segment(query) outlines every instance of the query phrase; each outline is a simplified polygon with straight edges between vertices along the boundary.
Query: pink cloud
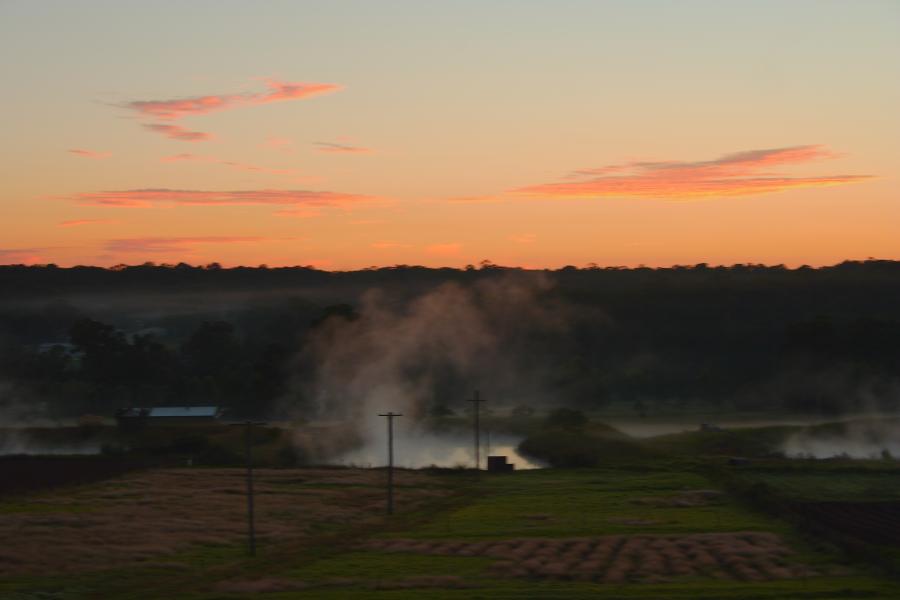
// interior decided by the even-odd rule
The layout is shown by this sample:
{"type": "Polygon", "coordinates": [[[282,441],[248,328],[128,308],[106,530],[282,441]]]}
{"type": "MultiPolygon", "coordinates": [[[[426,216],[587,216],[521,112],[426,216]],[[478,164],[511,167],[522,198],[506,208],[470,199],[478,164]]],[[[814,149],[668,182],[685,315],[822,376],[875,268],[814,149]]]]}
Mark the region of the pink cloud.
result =
{"type": "Polygon", "coordinates": [[[83,193],[68,197],[80,204],[91,205],[125,207],[150,207],[162,205],[225,206],[276,205],[289,206],[296,205],[310,207],[330,207],[347,206],[376,199],[370,196],[324,191],[263,189],[259,190],[225,191],[179,190],[161,188],[83,193]]]}
{"type": "Polygon", "coordinates": [[[425,252],[432,255],[441,256],[454,256],[459,255],[462,247],[461,243],[443,243],[439,244],[433,244],[426,247],[425,252]]]}
{"type": "Polygon", "coordinates": [[[317,151],[323,153],[356,154],[369,154],[374,153],[372,149],[364,147],[338,143],[324,142],[315,142],[314,145],[317,151]]]}
{"type": "Polygon", "coordinates": [[[685,199],[718,196],[735,196],[771,193],[797,188],[822,187],[861,182],[874,177],[870,175],[833,175],[806,177],[792,177],[775,173],[770,169],[837,157],[824,146],[808,145],[782,148],[754,150],[730,154],[708,161],[688,162],[682,161],[636,162],[575,171],[568,176],[571,181],[530,186],[514,190],[516,194],[553,198],[629,197],[685,199]]]}
{"type": "Polygon", "coordinates": [[[213,134],[196,131],[191,131],[177,125],[152,123],[142,125],[147,129],[163,135],[171,139],[190,142],[197,142],[208,141],[214,138],[213,134]]]}
{"type": "Polygon", "coordinates": [[[108,224],[117,222],[111,219],[77,219],[75,220],[71,220],[63,221],[58,224],[59,227],[72,227],[95,224],[108,224]]]}
{"type": "Polygon", "coordinates": [[[0,264],[39,264],[43,262],[42,255],[46,249],[44,248],[30,248],[4,249],[0,248],[0,264]]]}
{"type": "Polygon", "coordinates": [[[108,158],[112,156],[112,152],[100,152],[84,149],[74,148],[76,149],[69,149],[68,152],[77,156],[93,159],[104,159],[108,158]]]}
{"type": "Polygon", "coordinates": [[[206,245],[216,245],[257,242],[270,241],[270,238],[250,236],[203,236],[199,237],[151,237],[120,239],[111,240],[106,243],[105,250],[112,253],[165,253],[190,251],[197,246],[206,245]]]}
{"type": "Polygon", "coordinates": [[[270,79],[265,82],[269,91],[262,93],[253,93],[201,96],[167,100],[130,101],[126,106],[144,117],[166,120],[176,120],[187,116],[207,114],[211,112],[231,109],[243,106],[251,106],[291,100],[297,100],[341,90],[341,86],[333,84],[304,82],[286,82],[270,79]]]}

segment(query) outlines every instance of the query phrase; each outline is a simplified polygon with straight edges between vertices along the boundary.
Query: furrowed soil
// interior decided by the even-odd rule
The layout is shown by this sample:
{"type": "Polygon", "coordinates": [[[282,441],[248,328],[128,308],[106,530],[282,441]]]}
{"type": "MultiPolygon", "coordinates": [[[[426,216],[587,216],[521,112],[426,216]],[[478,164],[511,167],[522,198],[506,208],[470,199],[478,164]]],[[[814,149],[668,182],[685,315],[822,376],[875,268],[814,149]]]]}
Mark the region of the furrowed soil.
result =
{"type": "Polygon", "coordinates": [[[900,584],[865,566],[848,561],[832,547],[801,536],[790,524],[751,510],[690,467],[650,462],[629,468],[530,471],[496,475],[451,471],[398,471],[397,514],[384,515],[384,471],[349,469],[264,469],[256,472],[258,556],[246,556],[245,471],[238,469],[164,469],[134,472],[102,482],[0,500],[0,598],[12,600],[103,598],[153,599],[306,598],[640,598],[763,599],[808,598],[899,598],[900,584]]]}

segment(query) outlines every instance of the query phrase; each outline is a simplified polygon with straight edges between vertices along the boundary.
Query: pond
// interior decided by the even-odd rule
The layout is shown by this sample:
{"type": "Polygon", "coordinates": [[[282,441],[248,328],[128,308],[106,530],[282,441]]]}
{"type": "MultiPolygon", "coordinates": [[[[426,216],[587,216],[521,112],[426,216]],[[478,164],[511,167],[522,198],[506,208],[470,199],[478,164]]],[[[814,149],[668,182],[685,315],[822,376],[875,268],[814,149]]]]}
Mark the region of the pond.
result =
{"type": "MultiPolygon", "coordinates": [[[[444,434],[421,432],[396,434],[394,440],[394,465],[403,468],[420,468],[432,466],[449,468],[462,467],[472,467],[474,463],[474,437],[455,434],[444,434]]],[[[519,470],[541,468],[545,465],[520,455],[516,449],[522,437],[505,434],[483,434],[481,440],[481,466],[485,468],[487,455],[502,455],[519,470]]],[[[363,447],[342,455],[333,462],[349,466],[370,467],[384,466],[387,462],[387,446],[385,436],[378,436],[363,447]]]]}

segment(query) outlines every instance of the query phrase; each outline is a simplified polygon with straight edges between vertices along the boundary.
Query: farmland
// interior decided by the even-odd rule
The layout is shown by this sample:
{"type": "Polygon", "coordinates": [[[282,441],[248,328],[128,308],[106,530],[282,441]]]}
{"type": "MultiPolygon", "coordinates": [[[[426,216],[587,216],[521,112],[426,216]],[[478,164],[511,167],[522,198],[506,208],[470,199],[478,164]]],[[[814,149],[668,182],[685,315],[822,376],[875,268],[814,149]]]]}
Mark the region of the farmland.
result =
{"type": "MultiPolygon", "coordinates": [[[[99,482],[1,498],[2,538],[21,540],[0,552],[0,597],[18,600],[92,598],[273,598],[366,598],[377,590],[379,598],[521,598],[670,598],[898,597],[900,586],[878,569],[855,560],[836,546],[806,535],[790,522],[753,508],[714,477],[690,464],[649,459],[639,465],[585,469],[551,469],[492,476],[457,470],[400,471],[398,475],[398,513],[389,519],[383,513],[383,471],[347,469],[262,469],[257,473],[258,557],[245,556],[243,474],[240,469],[192,468],[139,470],[99,482]]],[[[743,478],[763,477],[788,482],[790,471],[773,474],[772,468],[741,472],[743,478]]],[[[862,476],[883,481],[886,472],[876,469],[862,476]]],[[[850,498],[867,485],[857,482],[847,487],[850,498]]],[[[800,489],[813,485],[798,471],[800,489]]]]}

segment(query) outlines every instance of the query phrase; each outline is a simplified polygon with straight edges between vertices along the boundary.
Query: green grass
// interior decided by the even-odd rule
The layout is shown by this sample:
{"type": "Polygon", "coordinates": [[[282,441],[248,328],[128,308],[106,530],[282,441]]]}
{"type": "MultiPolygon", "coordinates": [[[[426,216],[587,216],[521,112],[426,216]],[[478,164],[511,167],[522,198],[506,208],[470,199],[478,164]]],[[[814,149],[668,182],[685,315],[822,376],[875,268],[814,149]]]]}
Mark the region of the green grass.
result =
{"type": "Polygon", "coordinates": [[[900,500],[900,470],[896,469],[861,471],[841,471],[833,469],[821,469],[799,472],[795,469],[783,470],[755,470],[744,473],[741,478],[746,481],[762,483],[770,487],[781,495],[794,500],[813,501],[881,501],[900,500]]]}
{"type": "MultiPolygon", "coordinates": [[[[792,559],[827,571],[839,561],[833,551],[805,543],[788,524],[753,511],[726,494],[715,498],[708,505],[675,507],[666,504],[686,491],[716,489],[717,485],[685,463],[649,460],[627,468],[522,471],[507,475],[458,476],[436,475],[421,487],[459,486],[461,494],[433,501],[412,514],[401,511],[394,517],[364,528],[330,526],[305,546],[261,547],[257,559],[246,558],[243,546],[208,546],[160,558],[159,564],[63,576],[49,574],[0,582],[0,597],[4,600],[41,600],[124,599],[222,600],[261,597],[272,600],[376,598],[380,600],[420,599],[618,598],[622,599],[777,600],[792,598],[900,598],[900,585],[862,567],[846,568],[843,575],[814,576],[804,579],[752,582],[687,579],[665,584],[602,584],[573,581],[545,581],[498,577],[489,570],[495,559],[482,556],[443,556],[362,549],[366,539],[387,538],[482,540],[534,537],[558,538],[620,534],[682,534],[712,532],[767,531],[778,533],[797,551],[792,559]],[[286,580],[310,586],[306,589],[261,594],[226,592],[215,588],[220,581],[286,580]],[[454,577],[446,587],[428,587],[442,579],[454,577]]],[[[827,488],[836,496],[854,498],[881,482],[885,495],[897,491],[880,470],[842,473],[825,464],[821,470],[757,468],[741,471],[739,475],[758,479],[776,488],[816,494],[827,488]]],[[[300,472],[296,480],[286,484],[299,490],[345,484],[320,483],[300,472]]],[[[21,503],[0,504],[0,510],[26,510],[21,503]]],[[[352,483],[345,487],[370,487],[352,483]]]]}
{"type": "Polygon", "coordinates": [[[656,506],[644,501],[666,501],[685,491],[711,488],[710,482],[698,474],[658,471],[591,470],[540,470],[518,473],[513,476],[485,477],[482,489],[484,493],[477,501],[450,513],[437,516],[431,523],[412,532],[412,537],[474,539],[518,537],[555,537],[636,533],[656,533],[663,534],[760,530],[771,530],[780,526],[724,496],[707,506],[685,507],[656,506]],[[628,522],[645,522],[639,526],[628,522]]]}
{"type": "MultiPolygon", "coordinates": [[[[863,577],[829,578],[754,583],[750,585],[738,582],[711,582],[702,584],[608,585],[575,582],[569,583],[518,581],[482,581],[479,585],[466,589],[423,588],[402,590],[374,590],[370,587],[313,588],[307,591],[267,594],[265,598],[274,600],[327,599],[356,599],[405,600],[426,598],[430,600],[460,599],[483,600],[557,599],[564,600],[590,598],[642,600],[682,599],[687,600],[837,600],[851,598],[863,598],[871,600],[896,600],[900,595],[900,586],[886,584],[875,579],[863,577]]],[[[220,594],[195,596],[196,600],[209,600],[242,597],[237,595],[220,594]]]]}

